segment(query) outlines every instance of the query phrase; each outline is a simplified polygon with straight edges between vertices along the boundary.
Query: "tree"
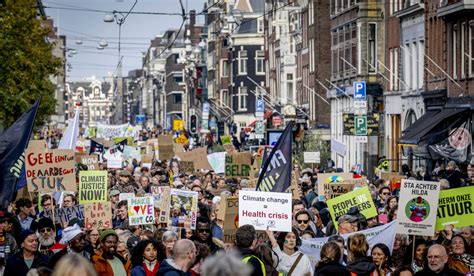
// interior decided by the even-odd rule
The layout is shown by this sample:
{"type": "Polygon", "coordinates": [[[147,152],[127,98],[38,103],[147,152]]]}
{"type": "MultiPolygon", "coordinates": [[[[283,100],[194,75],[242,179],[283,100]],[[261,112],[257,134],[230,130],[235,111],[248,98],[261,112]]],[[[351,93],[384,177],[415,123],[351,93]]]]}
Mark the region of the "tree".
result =
{"type": "Polygon", "coordinates": [[[36,125],[43,123],[47,117],[55,112],[56,101],[54,97],[54,86],[48,77],[57,74],[62,61],[52,55],[52,46],[47,41],[47,35],[51,30],[42,27],[41,20],[37,17],[36,0],[6,0],[0,7],[0,110],[0,127],[5,128],[9,126],[42,95],[42,101],[37,116],[36,125]]]}
{"type": "Polygon", "coordinates": [[[330,146],[328,142],[321,139],[321,135],[315,134],[305,134],[303,139],[297,147],[300,146],[294,152],[293,158],[295,163],[301,165],[299,166],[303,168],[307,167],[311,167],[312,164],[304,164],[304,152],[320,152],[321,167],[326,167],[326,162],[327,158],[330,158],[330,146]]]}

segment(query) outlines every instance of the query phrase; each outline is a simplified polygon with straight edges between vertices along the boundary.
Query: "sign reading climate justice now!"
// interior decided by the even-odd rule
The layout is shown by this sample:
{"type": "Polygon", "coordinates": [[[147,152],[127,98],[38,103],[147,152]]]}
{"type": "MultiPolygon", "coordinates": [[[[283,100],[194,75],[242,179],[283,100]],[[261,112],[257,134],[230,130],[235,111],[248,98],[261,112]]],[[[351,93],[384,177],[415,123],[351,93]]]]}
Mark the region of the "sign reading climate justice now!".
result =
{"type": "Polygon", "coordinates": [[[397,218],[398,222],[397,229],[397,233],[404,234],[430,236],[434,236],[436,222],[437,208],[440,191],[440,185],[438,182],[422,181],[402,179],[401,183],[400,196],[398,207],[397,218]]]}
{"type": "Polygon", "coordinates": [[[256,230],[267,230],[287,232],[291,232],[292,216],[292,194],[290,193],[262,192],[241,190],[239,193],[239,226],[247,224],[253,225],[256,230]]]}
{"type": "Polygon", "coordinates": [[[469,186],[460,188],[444,190],[440,192],[438,204],[436,224],[436,230],[443,230],[446,225],[452,225],[456,228],[473,225],[474,219],[474,214],[473,210],[474,206],[474,200],[473,196],[474,192],[474,186],[469,186]]]}
{"type": "Polygon", "coordinates": [[[337,221],[336,219],[345,214],[349,211],[349,209],[355,206],[358,206],[360,213],[364,215],[367,218],[371,218],[377,216],[377,211],[369,190],[367,186],[362,187],[346,194],[327,200],[327,205],[335,226],[337,229],[337,221]]]}
{"type": "Polygon", "coordinates": [[[79,200],[81,204],[85,203],[102,202],[107,201],[107,178],[108,176],[107,171],[79,171],[80,178],[79,193],[79,200]]]}

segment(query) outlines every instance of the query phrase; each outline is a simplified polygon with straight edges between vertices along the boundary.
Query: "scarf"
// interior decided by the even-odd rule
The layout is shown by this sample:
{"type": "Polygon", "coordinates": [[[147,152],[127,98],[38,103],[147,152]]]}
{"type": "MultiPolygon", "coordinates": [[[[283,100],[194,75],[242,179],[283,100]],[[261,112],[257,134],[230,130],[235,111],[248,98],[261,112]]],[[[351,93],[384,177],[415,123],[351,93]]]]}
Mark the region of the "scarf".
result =
{"type": "Polygon", "coordinates": [[[158,270],[160,265],[159,264],[157,261],[157,260],[150,262],[146,260],[143,261],[143,266],[146,276],[155,276],[158,270]]]}

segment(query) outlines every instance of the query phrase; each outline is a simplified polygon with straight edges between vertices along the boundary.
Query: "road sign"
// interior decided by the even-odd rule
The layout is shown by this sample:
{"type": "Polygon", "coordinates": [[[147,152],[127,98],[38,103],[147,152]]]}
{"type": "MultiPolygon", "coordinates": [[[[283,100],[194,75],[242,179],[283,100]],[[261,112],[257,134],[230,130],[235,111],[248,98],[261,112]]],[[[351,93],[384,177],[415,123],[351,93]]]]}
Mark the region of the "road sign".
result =
{"type": "Polygon", "coordinates": [[[355,143],[367,143],[368,141],[368,136],[355,136],[355,143]]]}
{"type": "Polygon", "coordinates": [[[203,109],[202,113],[203,119],[208,119],[209,117],[210,108],[209,103],[203,103],[203,109]]]}
{"type": "Polygon", "coordinates": [[[262,99],[257,99],[256,102],[256,112],[264,112],[265,107],[264,102],[264,100],[262,99]]]}
{"type": "Polygon", "coordinates": [[[255,133],[258,134],[264,134],[265,129],[264,122],[262,121],[257,121],[255,125],[255,133]]]}
{"type": "Polygon", "coordinates": [[[367,134],[367,116],[363,115],[361,116],[356,116],[354,117],[355,127],[355,132],[356,136],[366,136],[367,134]]]}
{"type": "Polygon", "coordinates": [[[357,101],[365,101],[366,99],[366,85],[365,81],[361,81],[357,82],[354,82],[354,100],[357,101]]]}

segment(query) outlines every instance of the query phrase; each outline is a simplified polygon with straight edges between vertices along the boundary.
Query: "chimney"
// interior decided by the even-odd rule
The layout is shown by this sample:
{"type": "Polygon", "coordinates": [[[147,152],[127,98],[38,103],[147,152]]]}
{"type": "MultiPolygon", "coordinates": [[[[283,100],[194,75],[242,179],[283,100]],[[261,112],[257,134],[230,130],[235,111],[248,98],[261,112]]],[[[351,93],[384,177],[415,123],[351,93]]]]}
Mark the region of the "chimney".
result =
{"type": "Polygon", "coordinates": [[[194,26],[196,22],[196,10],[191,10],[190,13],[190,26],[194,26]]]}

